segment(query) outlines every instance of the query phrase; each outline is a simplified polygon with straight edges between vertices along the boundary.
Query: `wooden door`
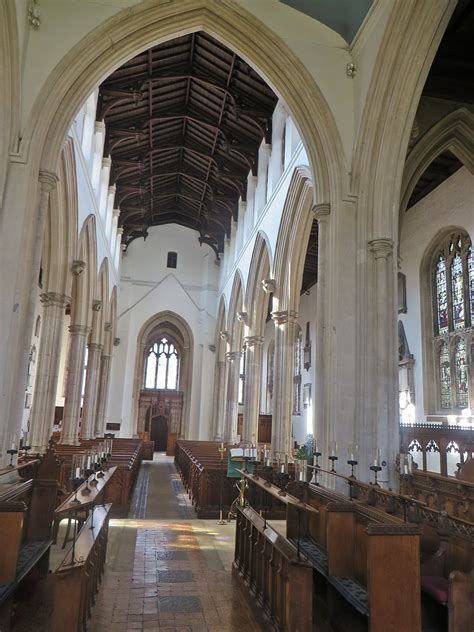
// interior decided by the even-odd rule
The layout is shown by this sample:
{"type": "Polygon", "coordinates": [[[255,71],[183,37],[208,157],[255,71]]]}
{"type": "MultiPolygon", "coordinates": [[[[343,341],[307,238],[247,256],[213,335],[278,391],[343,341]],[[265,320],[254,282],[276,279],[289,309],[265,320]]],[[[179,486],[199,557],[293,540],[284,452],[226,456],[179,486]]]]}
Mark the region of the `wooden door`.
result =
{"type": "Polygon", "coordinates": [[[157,416],[152,419],[151,430],[151,439],[155,444],[155,451],[160,452],[166,452],[167,448],[168,431],[168,427],[167,418],[163,416],[157,416]]]}

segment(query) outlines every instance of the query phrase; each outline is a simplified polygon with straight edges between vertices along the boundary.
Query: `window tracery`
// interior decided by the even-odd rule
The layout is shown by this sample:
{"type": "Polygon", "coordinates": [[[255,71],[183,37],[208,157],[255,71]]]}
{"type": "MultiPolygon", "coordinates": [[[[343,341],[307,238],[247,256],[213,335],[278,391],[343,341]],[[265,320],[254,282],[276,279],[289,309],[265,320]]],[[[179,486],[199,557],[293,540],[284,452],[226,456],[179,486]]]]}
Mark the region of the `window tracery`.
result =
{"type": "Polygon", "coordinates": [[[146,355],[145,368],[145,389],[178,390],[179,355],[176,346],[163,335],[159,340],[155,342],[150,346],[146,355]]]}
{"type": "Polygon", "coordinates": [[[469,392],[469,375],[473,369],[472,362],[468,352],[469,340],[474,324],[474,257],[473,248],[469,236],[461,231],[446,236],[435,251],[432,267],[433,291],[433,339],[437,369],[437,378],[438,408],[444,411],[453,410],[457,412],[474,406],[473,394],[469,392]]]}

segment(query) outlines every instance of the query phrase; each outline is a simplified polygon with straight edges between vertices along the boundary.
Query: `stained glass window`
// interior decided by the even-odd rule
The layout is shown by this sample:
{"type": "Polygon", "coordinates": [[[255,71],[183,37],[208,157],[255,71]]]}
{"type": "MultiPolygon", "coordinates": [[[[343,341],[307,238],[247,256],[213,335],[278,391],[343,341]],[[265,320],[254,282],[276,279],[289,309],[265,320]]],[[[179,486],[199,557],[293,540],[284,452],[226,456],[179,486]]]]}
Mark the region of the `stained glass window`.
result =
{"type": "Polygon", "coordinates": [[[471,321],[471,326],[474,326],[474,248],[472,245],[469,249],[468,258],[468,266],[469,288],[470,305],[471,321]]]}
{"type": "Polygon", "coordinates": [[[437,316],[438,329],[439,335],[448,332],[448,316],[447,295],[446,272],[446,263],[444,255],[440,255],[437,262],[436,269],[436,294],[437,316]]]}
{"type": "Polygon", "coordinates": [[[457,253],[454,257],[451,264],[451,280],[452,302],[452,312],[454,329],[458,329],[463,328],[465,324],[464,319],[464,296],[463,275],[461,254],[457,253]]]}
{"type": "Polygon", "coordinates": [[[467,361],[466,342],[462,339],[458,339],[455,348],[455,363],[456,385],[456,405],[460,408],[468,408],[468,380],[467,361]]]}
{"type": "Polygon", "coordinates": [[[447,409],[451,407],[451,376],[449,352],[447,344],[443,343],[441,346],[439,354],[439,366],[441,393],[441,408],[447,409]]]}
{"type": "Polygon", "coordinates": [[[159,341],[155,342],[149,349],[146,357],[145,372],[145,389],[156,389],[177,390],[178,384],[179,357],[176,347],[166,337],[162,337],[159,341]]]}

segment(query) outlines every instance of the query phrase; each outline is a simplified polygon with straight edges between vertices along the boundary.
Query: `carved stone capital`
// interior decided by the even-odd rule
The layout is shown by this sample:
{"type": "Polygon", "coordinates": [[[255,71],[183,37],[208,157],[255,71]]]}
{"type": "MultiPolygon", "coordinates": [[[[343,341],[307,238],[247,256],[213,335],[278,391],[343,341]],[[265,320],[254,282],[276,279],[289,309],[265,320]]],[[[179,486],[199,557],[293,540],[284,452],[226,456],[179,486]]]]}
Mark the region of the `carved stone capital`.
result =
{"type": "Polygon", "coordinates": [[[111,332],[112,330],[112,322],[106,322],[104,326],[104,330],[108,332],[111,332]]]}
{"type": "Polygon", "coordinates": [[[63,294],[54,292],[45,292],[40,295],[41,302],[44,306],[48,306],[52,305],[63,308],[71,301],[71,298],[63,294]]]}
{"type": "Polygon", "coordinates": [[[81,335],[86,336],[90,334],[91,328],[87,326],[81,325],[71,325],[69,328],[69,332],[73,335],[81,335]]]}
{"type": "Polygon", "coordinates": [[[74,260],[71,265],[71,271],[74,276],[78,276],[82,274],[84,271],[86,267],[86,262],[81,260],[74,260]]]}
{"type": "Polygon", "coordinates": [[[282,325],[288,323],[295,323],[298,316],[297,312],[289,310],[279,311],[272,312],[271,316],[273,321],[274,321],[275,325],[282,325]]]}
{"type": "Polygon", "coordinates": [[[276,281],[273,279],[265,279],[261,281],[263,291],[267,294],[272,293],[274,293],[276,289],[276,281]]]}
{"type": "Polygon", "coordinates": [[[95,352],[93,351],[101,352],[103,348],[103,345],[99,343],[94,343],[92,342],[87,344],[89,351],[95,352]]]}
{"type": "Polygon", "coordinates": [[[247,312],[242,311],[238,311],[236,315],[238,321],[243,323],[246,324],[247,324],[248,317],[247,312]]]}
{"type": "Polygon", "coordinates": [[[393,240],[389,238],[377,238],[369,241],[369,246],[370,250],[374,255],[376,259],[381,258],[387,258],[392,253],[393,249],[393,240]]]}
{"type": "Polygon", "coordinates": [[[40,170],[38,179],[41,184],[43,190],[48,192],[52,190],[56,187],[58,180],[58,176],[51,172],[44,170],[40,170]]]}
{"type": "Polygon", "coordinates": [[[92,303],[92,310],[96,312],[97,312],[101,311],[102,307],[102,301],[100,300],[93,300],[92,303]]]}
{"type": "Polygon", "coordinates": [[[242,355],[242,351],[232,351],[226,353],[226,358],[230,361],[232,362],[236,360],[240,360],[240,359],[242,355]]]}
{"type": "Polygon", "coordinates": [[[118,346],[120,343],[120,339],[119,337],[115,337],[113,341],[113,345],[116,346],[118,346]]]}
{"type": "Polygon", "coordinates": [[[330,203],[319,203],[321,204],[316,204],[312,207],[313,217],[319,222],[327,221],[328,217],[330,214],[330,203]]]}
{"type": "Polygon", "coordinates": [[[224,330],[222,330],[219,332],[219,336],[221,340],[226,341],[228,340],[229,336],[229,332],[224,330]]]}
{"type": "Polygon", "coordinates": [[[248,336],[244,338],[244,342],[247,347],[252,347],[262,345],[264,341],[264,337],[262,336],[252,335],[254,336],[248,336]]]}
{"type": "Polygon", "coordinates": [[[114,208],[113,211],[113,217],[115,218],[119,218],[120,214],[120,209],[118,208],[114,208]]]}

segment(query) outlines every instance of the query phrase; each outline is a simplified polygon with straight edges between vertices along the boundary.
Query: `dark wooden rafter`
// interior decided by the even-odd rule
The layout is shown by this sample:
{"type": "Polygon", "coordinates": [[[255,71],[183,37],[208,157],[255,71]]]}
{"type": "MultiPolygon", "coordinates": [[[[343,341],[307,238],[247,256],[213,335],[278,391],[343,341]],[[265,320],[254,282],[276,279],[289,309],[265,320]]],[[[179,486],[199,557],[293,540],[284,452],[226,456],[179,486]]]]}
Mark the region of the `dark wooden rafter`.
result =
{"type": "Polygon", "coordinates": [[[278,98],[252,68],[234,53],[207,34],[199,32],[181,37],[148,50],[132,59],[114,72],[100,87],[97,117],[106,123],[106,140],[104,153],[112,158],[111,180],[116,186],[116,203],[121,209],[120,222],[124,229],[123,241],[127,244],[137,237],[146,236],[148,227],[173,221],[199,231],[201,243],[210,244],[217,253],[223,250],[224,236],[230,233],[231,220],[238,218],[238,199],[246,200],[247,175],[257,173],[258,149],[262,141],[271,142],[271,119],[278,98]]]}
{"type": "MultiPolygon", "coordinates": [[[[465,106],[472,110],[474,106],[474,47],[472,43],[474,36],[474,0],[458,0],[457,4],[441,42],[430,69],[423,91],[421,99],[435,99],[449,102],[448,109],[455,107],[465,106]]],[[[412,192],[407,209],[413,206],[437,187],[462,166],[462,162],[448,150],[435,158],[422,174],[412,192]]]]}

